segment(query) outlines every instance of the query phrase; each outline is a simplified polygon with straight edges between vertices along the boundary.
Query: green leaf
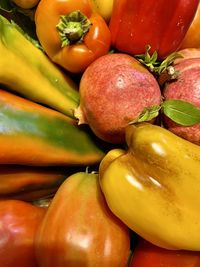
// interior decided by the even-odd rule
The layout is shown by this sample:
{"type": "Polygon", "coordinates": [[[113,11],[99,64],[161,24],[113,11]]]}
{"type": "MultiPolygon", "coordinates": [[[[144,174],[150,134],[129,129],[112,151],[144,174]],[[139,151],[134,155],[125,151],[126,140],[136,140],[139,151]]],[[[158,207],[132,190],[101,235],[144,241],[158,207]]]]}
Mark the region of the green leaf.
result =
{"type": "Polygon", "coordinates": [[[154,72],[158,73],[159,75],[163,72],[173,63],[175,59],[180,58],[184,57],[183,56],[177,52],[174,52],[172,53],[165,58],[160,64],[159,66],[154,68],[154,72]]]}
{"type": "Polygon", "coordinates": [[[35,12],[36,8],[28,9],[23,9],[17,6],[9,0],[0,0],[0,15],[2,15],[5,17],[9,18],[9,20],[24,36],[38,48],[42,50],[42,48],[37,37],[36,33],[36,29],[34,20],[35,12]]]}
{"type": "Polygon", "coordinates": [[[132,124],[146,121],[150,121],[154,118],[158,116],[159,112],[159,111],[161,108],[161,106],[156,106],[158,105],[154,106],[144,108],[144,109],[137,118],[130,122],[129,124],[132,124]]]}
{"type": "Polygon", "coordinates": [[[146,53],[142,54],[135,55],[135,58],[148,68],[151,70],[149,71],[154,71],[155,66],[159,64],[158,60],[157,62],[158,55],[156,51],[154,51],[153,55],[152,53],[152,57],[149,53],[149,52],[151,48],[151,46],[150,45],[146,45],[145,48],[145,52],[146,53]]]}
{"type": "Polygon", "coordinates": [[[165,100],[162,104],[162,110],[165,115],[178,124],[185,126],[190,126],[200,123],[200,108],[199,108],[192,104],[186,101],[178,100],[165,100]]]}
{"type": "MultiPolygon", "coordinates": [[[[135,58],[148,68],[149,70],[155,74],[159,75],[167,70],[168,72],[168,69],[172,64],[176,58],[180,58],[183,57],[182,55],[177,52],[174,52],[168,55],[164,60],[160,61],[158,59],[158,54],[155,50],[151,56],[149,52],[151,48],[151,46],[150,45],[146,45],[145,48],[145,52],[146,53],[142,54],[135,55],[135,58]]],[[[177,76],[174,75],[176,74],[173,74],[171,79],[172,79],[177,76]]]]}

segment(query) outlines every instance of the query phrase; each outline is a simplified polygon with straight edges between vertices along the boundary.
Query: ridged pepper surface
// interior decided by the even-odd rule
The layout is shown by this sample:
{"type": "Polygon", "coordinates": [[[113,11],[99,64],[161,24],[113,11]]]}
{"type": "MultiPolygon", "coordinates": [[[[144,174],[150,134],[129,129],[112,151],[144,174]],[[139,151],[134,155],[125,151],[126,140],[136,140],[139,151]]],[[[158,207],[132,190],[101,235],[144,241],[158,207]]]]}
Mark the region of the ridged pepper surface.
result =
{"type": "Polygon", "coordinates": [[[177,50],[183,40],[188,29],[194,18],[199,2],[199,0],[191,0],[187,1],[183,0],[167,0],[169,1],[161,0],[157,1],[153,0],[115,0],[114,2],[112,14],[110,22],[110,28],[112,41],[112,45],[118,49],[118,50],[132,54],[140,54],[145,52],[145,45],[151,45],[151,52],[157,51],[159,58],[164,58],[171,53],[177,50]]]}
{"type": "Polygon", "coordinates": [[[104,198],[99,185],[98,174],[94,173],[78,172],[70,176],[65,181],[60,187],[53,198],[37,233],[35,245],[38,264],[42,267],[81,267],[85,266],[90,267],[126,267],[130,251],[130,235],[128,228],[110,212],[104,198]]]}
{"type": "Polygon", "coordinates": [[[100,183],[108,204],[113,213],[118,217],[134,231],[145,239],[158,246],[169,249],[200,250],[200,217],[199,213],[200,199],[200,147],[175,135],[162,127],[145,123],[135,125],[130,125],[127,129],[126,134],[126,138],[129,149],[127,151],[119,150],[111,150],[102,161],[100,165],[100,183]]]}
{"type": "Polygon", "coordinates": [[[109,52],[111,40],[110,32],[108,26],[103,18],[98,13],[94,11],[90,0],[44,0],[40,0],[35,13],[35,20],[37,36],[44,50],[51,60],[65,69],[73,73],[78,73],[82,72],[97,58],[109,52]]]}

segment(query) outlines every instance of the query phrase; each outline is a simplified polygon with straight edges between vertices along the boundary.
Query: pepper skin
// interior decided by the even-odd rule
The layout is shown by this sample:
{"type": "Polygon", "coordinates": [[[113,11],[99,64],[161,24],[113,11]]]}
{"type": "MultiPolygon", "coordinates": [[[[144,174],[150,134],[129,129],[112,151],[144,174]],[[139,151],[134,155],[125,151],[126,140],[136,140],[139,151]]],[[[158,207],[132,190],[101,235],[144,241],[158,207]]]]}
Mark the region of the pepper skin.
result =
{"type": "Polygon", "coordinates": [[[30,9],[36,6],[38,5],[36,4],[38,4],[40,0],[10,0],[17,5],[17,6],[22,8],[25,9],[30,9]]]}
{"type": "Polygon", "coordinates": [[[37,7],[35,15],[36,31],[39,40],[46,53],[51,59],[51,60],[64,68],[68,71],[75,73],[83,72],[89,64],[99,57],[108,53],[110,47],[111,39],[110,32],[108,26],[102,17],[93,10],[90,0],[62,0],[64,1],[56,0],[41,0],[37,7]]]}
{"type": "Polygon", "coordinates": [[[57,110],[72,118],[74,109],[79,105],[79,95],[77,86],[69,76],[65,74],[51,62],[45,54],[31,43],[22,33],[18,31],[15,24],[11,24],[5,17],[1,16],[0,17],[0,84],[1,84],[23,96],[35,102],[40,103],[57,110]]]}
{"type": "Polygon", "coordinates": [[[25,99],[3,90],[0,90],[0,160],[0,164],[9,164],[43,166],[50,166],[55,165],[59,166],[64,165],[81,165],[83,166],[98,163],[102,158],[104,153],[94,141],[92,136],[87,132],[77,126],[76,121],[58,112],[35,103],[29,100],[25,99]]]}
{"type": "Polygon", "coordinates": [[[93,7],[94,5],[94,10],[98,13],[104,18],[107,23],[108,23],[111,17],[112,13],[113,4],[113,0],[91,0],[93,7]]]}
{"type": "Polygon", "coordinates": [[[44,208],[33,205],[30,203],[18,200],[1,200],[0,203],[0,241],[0,266],[5,267],[11,267],[15,266],[26,267],[39,267],[37,263],[34,251],[34,239],[39,226],[43,219],[45,215],[47,208],[44,208]]]}
{"type": "Polygon", "coordinates": [[[31,166],[9,165],[0,165],[0,199],[17,199],[27,201],[34,201],[43,198],[48,198],[54,195],[57,190],[64,180],[76,170],[70,167],[41,167],[31,166]]]}
{"type": "Polygon", "coordinates": [[[165,248],[170,249],[200,250],[200,217],[199,213],[200,199],[199,195],[200,191],[200,147],[181,138],[161,127],[147,123],[128,126],[126,132],[127,144],[129,148],[125,153],[117,153],[114,149],[115,158],[111,156],[112,150],[105,156],[100,165],[100,184],[108,205],[114,214],[122,220],[125,224],[142,237],[155,245],[165,248]]]}
{"type": "Polygon", "coordinates": [[[180,49],[191,48],[200,48],[200,37],[199,33],[200,23],[200,5],[199,5],[194,18],[189,28],[189,29],[186,34],[181,45],[180,49]]]}
{"type": "Polygon", "coordinates": [[[183,0],[169,0],[166,5],[166,0],[161,0],[157,1],[153,0],[114,0],[113,10],[110,22],[110,28],[112,41],[112,45],[120,51],[135,55],[145,53],[145,46],[148,45],[152,46],[150,52],[157,51],[159,59],[162,59],[178,49],[195,15],[199,2],[199,0],[191,0],[187,1],[183,0]]]}
{"type": "Polygon", "coordinates": [[[130,235],[128,227],[123,224],[120,220],[114,216],[107,206],[99,185],[98,174],[94,173],[78,172],[70,176],[60,187],[56,193],[38,230],[35,241],[36,254],[38,263],[40,267],[119,267],[125,267],[128,260],[130,249],[130,235]]]}
{"type": "Polygon", "coordinates": [[[129,267],[199,267],[200,265],[200,251],[196,251],[174,250],[167,250],[156,246],[142,239],[139,239],[137,244],[132,255],[129,267]]]}

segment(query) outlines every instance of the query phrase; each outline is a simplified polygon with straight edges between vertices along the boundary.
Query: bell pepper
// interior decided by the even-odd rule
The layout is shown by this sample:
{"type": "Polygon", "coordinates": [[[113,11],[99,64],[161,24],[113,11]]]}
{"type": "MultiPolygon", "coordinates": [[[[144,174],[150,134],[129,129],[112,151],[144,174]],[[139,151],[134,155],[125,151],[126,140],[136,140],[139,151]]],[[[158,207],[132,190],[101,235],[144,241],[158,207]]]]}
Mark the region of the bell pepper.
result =
{"type": "Polygon", "coordinates": [[[40,0],[10,0],[17,5],[19,7],[25,9],[29,9],[33,8],[37,5],[40,0]]]}
{"type": "Polygon", "coordinates": [[[37,7],[35,15],[36,33],[41,44],[45,51],[52,61],[56,63],[68,71],[75,73],[83,72],[89,64],[99,57],[109,52],[111,38],[109,28],[105,21],[98,13],[93,10],[90,0],[62,0],[64,1],[56,0],[41,0],[37,7]]]}
{"type": "Polygon", "coordinates": [[[153,1],[155,0],[114,0],[113,10],[109,26],[111,31],[112,45],[119,50],[125,52],[135,55],[145,53],[145,46],[150,45],[152,54],[156,50],[158,54],[158,58],[162,59],[178,49],[193,19],[199,3],[199,0],[191,0],[187,1],[183,0],[169,0],[166,5],[166,0],[153,1]]]}
{"type": "Polygon", "coordinates": [[[93,7],[94,5],[94,10],[98,13],[104,18],[106,22],[109,22],[110,18],[111,18],[113,5],[113,0],[91,0],[93,7]]]}
{"type": "Polygon", "coordinates": [[[189,28],[189,29],[186,34],[181,45],[180,49],[191,48],[200,48],[200,37],[199,33],[200,23],[200,5],[199,5],[194,18],[189,28]]]}
{"type": "Polygon", "coordinates": [[[142,239],[139,239],[137,244],[133,252],[129,266],[130,267],[196,267],[200,266],[200,251],[196,251],[174,250],[167,250],[156,246],[142,239]]]}
{"type": "Polygon", "coordinates": [[[108,208],[100,188],[97,173],[80,172],[76,172],[67,178],[59,188],[52,200],[44,219],[41,224],[35,238],[35,248],[38,266],[59,267],[103,267],[125,267],[130,253],[130,236],[129,229],[117,218],[113,214],[108,208]]]}
{"type": "Polygon", "coordinates": [[[148,123],[143,123],[136,125],[129,125],[126,130],[126,139],[128,147],[127,151],[123,150],[111,150],[103,159],[99,167],[100,184],[108,205],[114,214],[124,222],[129,228],[148,241],[160,247],[171,249],[200,250],[200,217],[199,213],[200,199],[200,181],[199,177],[200,169],[200,147],[181,138],[166,129],[159,126],[148,123]]]}
{"type": "Polygon", "coordinates": [[[45,216],[47,208],[39,207],[32,204],[24,201],[14,200],[0,200],[0,220],[1,224],[0,231],[1,240],[0,245],[0,266],[9,267],[17,266],[24,267],[38,267],[37,261],[35,255],[34,242],[35,236],[40,225],[45,216]]]}

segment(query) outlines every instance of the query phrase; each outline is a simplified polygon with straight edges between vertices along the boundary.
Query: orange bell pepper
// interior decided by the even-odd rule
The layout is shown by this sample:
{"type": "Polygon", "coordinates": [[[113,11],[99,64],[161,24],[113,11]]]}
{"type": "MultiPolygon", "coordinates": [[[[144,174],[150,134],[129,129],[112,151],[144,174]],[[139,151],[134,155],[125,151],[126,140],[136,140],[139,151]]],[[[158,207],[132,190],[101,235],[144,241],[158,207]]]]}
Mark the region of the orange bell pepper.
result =
{"type": "Polygon", "coordinates": [[[110,48],[111,38],[109,29],[103,18],[93,10],[90,0],[65,0],[61,1],[57,0],[41,0],[36,10],[35,19],[37,36],[42,46],[47,54],[52,60],[54,62],[69,71],[75,73],[83,72],[89,64],[99,57],[107,53],[110,48]]]}

